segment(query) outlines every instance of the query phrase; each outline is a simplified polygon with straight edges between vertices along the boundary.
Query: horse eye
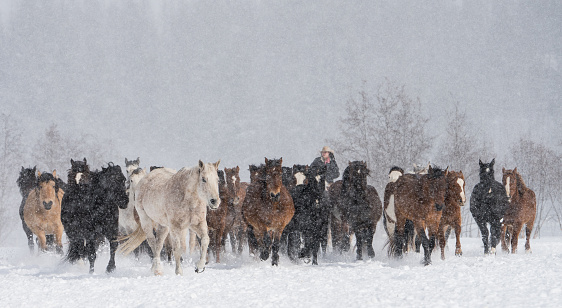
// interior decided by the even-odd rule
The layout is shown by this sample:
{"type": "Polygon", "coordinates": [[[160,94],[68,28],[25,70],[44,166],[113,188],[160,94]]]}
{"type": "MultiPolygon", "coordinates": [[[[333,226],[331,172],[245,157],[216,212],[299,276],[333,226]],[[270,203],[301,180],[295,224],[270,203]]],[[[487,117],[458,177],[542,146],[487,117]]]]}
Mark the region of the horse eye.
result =
{"type": "Polygon", "coordinates": [[[202,178],[202,182],[205,183],[207,182],[205,178],[202,178]]]}

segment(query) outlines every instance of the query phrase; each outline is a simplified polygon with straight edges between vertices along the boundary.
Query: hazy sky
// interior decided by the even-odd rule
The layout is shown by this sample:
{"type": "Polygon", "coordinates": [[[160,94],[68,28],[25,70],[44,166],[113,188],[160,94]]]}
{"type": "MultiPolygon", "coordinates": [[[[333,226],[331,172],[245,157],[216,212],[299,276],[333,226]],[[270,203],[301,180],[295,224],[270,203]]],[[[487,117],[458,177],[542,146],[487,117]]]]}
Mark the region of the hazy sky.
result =
{"type": "Polygon", "coordinates": [[[371,95],[385,78],[405,86],[408,93],[421,99],[423,111],[432,118],[430,134],[440,137],[445,129],[446,113],[457,100],[466,111],[475,133],[492,142],[499,155],[522,135],[553,144],[562,141],[562,131],[558,123],[562,115],[562,1],[441,1],[423,4],[419,1],[49,1],[38,4],[21,1],[0,0],[0,97],[1,111],[12,115],[22,123],[26,135],[35,140],[52,122],[65,134],[88,132],[100,137],[113,140],[122,156],[108,159],[123,163],[124,157],[133,158],[140,156],[144,166],[163,165],[175,168],[195,165],[198,159],[209,161],[223,160],[222,167],[264,162],[263,157],[282,157],[287,164],[312,162],[327,138],[333,138],[346,100],[364,86],[371,95]]]}

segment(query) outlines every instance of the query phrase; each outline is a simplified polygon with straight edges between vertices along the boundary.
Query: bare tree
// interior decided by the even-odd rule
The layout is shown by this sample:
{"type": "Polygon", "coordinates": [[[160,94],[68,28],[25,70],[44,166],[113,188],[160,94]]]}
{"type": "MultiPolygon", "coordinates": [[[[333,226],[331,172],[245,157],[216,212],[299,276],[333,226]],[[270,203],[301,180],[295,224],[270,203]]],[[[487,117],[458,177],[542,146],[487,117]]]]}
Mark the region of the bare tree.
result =
{"type": "Polygon", "coordinates": [[[371,177],[372,181],[379,188],[384,187],[387,180],[386,173],[380,170],[389,170],[393,165],[402,166],[409,165],[413,162],[419,162],[424,154],[431,149],[433,138],[426,133],[426,125],[429,118],[422,116],[420,100],[411,98],[405,91],[405,86],[398,86],[388,80],[378,88],[373,98],[364,90],[359,91],[357,95],[351,97],[346,103],[346,113],[341,119],[338,138],[334,140],[328,140],[343,157],[352,160],[365,160],[372,171],[371,177]]]}
{"type": "Polygon", "coordinates": [[[19,196],[16,182],[19,168],[23,160],[22,132],[16,120],[7,115],[2,113],[0,116],[0,243],[4,240],[8,234],[9,230],[13,229],[10,224],[11,218],[9,212],[16,213],[19,205],[17,199],[19,196]]]}

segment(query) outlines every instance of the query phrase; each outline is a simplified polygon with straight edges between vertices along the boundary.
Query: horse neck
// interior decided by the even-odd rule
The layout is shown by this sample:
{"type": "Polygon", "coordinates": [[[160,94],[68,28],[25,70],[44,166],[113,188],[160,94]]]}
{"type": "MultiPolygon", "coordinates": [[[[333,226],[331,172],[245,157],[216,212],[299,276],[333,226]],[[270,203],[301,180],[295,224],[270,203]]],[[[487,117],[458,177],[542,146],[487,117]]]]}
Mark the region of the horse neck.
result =
{"type": "Polygon", "coordinates": [[[182,168],[168,180],[172,181],[176,181],[184,191],[184,193],[195,192],[199,197],[198,188],[198,175],[195,168],[182,168]]]}

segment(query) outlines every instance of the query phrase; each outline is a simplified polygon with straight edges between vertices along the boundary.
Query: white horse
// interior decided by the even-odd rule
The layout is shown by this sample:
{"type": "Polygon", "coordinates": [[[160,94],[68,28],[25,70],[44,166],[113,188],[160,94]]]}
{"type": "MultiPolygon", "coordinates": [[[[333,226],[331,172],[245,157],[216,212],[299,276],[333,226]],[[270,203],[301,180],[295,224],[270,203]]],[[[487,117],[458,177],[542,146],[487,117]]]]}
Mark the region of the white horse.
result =
{"type": "MultiPolygon", "coordinates": [[[[166,168],[156,169],[141,179],[135,189],[135,206],[140,219],[141,225],[120,247],[120,251],[126,254],[130,253],[146,239],[155,256],[160,256],[164,241],[169,233],[172,241],[173,252],[176,266],[174,271],[178,275],[182,275],[183,271],[181,267],[180,258],[186,247],[185,242],[188,230],[194,231],[201,239],[201,254],[195,270],[197,272],[203,272],[206,262],[206,254],[209,243],[208,229],[206,220],[207,206],[212,210],[219,208],[220,203],[217,170],[220,160],[215,164],[199,162],[198,166],[191,168],[183,168],[178,171],[166,168]]],[[[159,257],[153,257],[152,270],[155,275],[162,275],[162,265],[159,257]]]]}
{"type": "Polygon", "coordinates": [[[128,205],[126,209],[119,209],[119,223],[120,233],[123,235],[127,235],[132,233],[138,228],[138,224],[134,217],[135,206],[134,205],[134,201],[136,198],[135,189],[141,179],[147,174],[145,169],[138,168],[131,171],[127,170],[128,176],[128,185],[127,192],[129,199],[128,205]]]}

